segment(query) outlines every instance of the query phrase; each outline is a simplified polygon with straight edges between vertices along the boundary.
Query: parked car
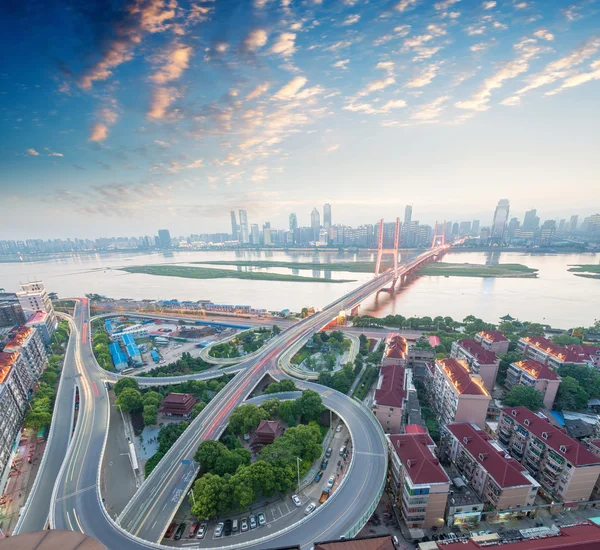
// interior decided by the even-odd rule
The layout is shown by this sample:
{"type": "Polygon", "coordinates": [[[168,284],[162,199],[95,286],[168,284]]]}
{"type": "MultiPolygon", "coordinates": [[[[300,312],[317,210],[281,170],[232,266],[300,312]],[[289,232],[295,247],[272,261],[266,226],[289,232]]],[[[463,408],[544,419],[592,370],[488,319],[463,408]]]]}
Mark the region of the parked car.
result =
{"type": "Polygon", "coordinates": [[[447,534],[448,541],[449,540],[456,540],[458,538],[456,534],[452,532],[451,532],[447,534]]]}
{"type": "Polygon", "coordinates": [[[328,460],[326,459],[324,459],[321,464],[321,470],[325,470],[326,469],[328,464],[328,460]]]}
{"type": "Polygon", "coordinates": [[[336,428],[336,432],[338,433],[342,430],[342,426],[340,423],[336,428]]]}
{"type": "Polygon", "coordinates": [[[177,524],[176,522],[172,522],[169,526],[165,534],[165,538],[170,538],[173,534],[174,533],[176,528],[177,528],[177,524]]]}
{"type": "Polygon", "coordinates": [[[326,452],[325,455],[326,459],[327,458],[331,457],[332,452],[332,448],[330,447],[329,447],[326,452]]]}
{"type": "Polygon", "coordinates": [[[327,487],[332,488],[335,482],[335,476],[333,475],[328,479],[327,486],[327,487]]]}
{"type": "Polygon", "coordinates": [[[308,515],[313,512],[316,508],[316,504],[314,503],[310,503],[305,509],[305,514],[308,515]]]}
{"type": "Polygon", "coordinates": [[[207,525],[205,524],[201,524],[199,528],[198,532],[196,536],[198,539],[202,539],[205,537],[207,529],[207,525]]]}
{"type": "Polygon", "coordinates": [[[243,518],[241,521],[241,531],[244,532],[248,531],[249,527],[248,523],[247,518],[243,518]]]}
{"type": "Polygon", "coordinates": [[[340,456],[344,456],[344,455],[346,451],[346,446],[342,446],[340,449],[339,454],[340,456]]]}
{"type": "Polygon", "coordinates": [[[198,531],[200,524],[196,522],[197,523],[192,524],[189,534],[189,538],[193,538],[197,535],[196,534],[198,531]]]}
{"type": "Polygon", "coordinates": [[[323,473],[322,471],[319,471],[316,475],[314,479],[314,482],[319,482],[321,480],[323,473]]]}
{"type": "Polygon", "coordinates": [[[258,522],[259,526],[262,526],[266,524],[266,519],[264,513],[260,512],[257,515],[258,522]]]}
{"type": "Polygon", "coordinates": [[[239,521],[238,519],[234,519],[233,521],[232,519],[232,532],[234,533],[238,532],[239,528],[239,521]]]}
{"type": "Polygon", "coordinates": [[[185,531],[186,527],[186,523],[180,523],[178,527],[174,537],[174,540],[180,540],[182,537],[185,531]]]}
{"type": "Polygon", "coordinates": [[[490,530],[484,530],[479,532],[480,535],[487,535],[492,534],[492,531],[490,530]]]}
{"type": "Polygon", "coordinates": [[[224,526],[223,532],[225,536],[230,536],[232,533],[232,520],[229,519],[225,521],[224,526]]]}
{"type": "Polygon", "coordinates": [[[325,502],[329,497],[330,490],[328,488],[324,488],[323,490],[320,498],[319,501],[321,504],[325,502]]]}
{"type": "Polygon", "coordinates": [[[215,529],[215,534],[214,532],[215,537],[219,537],[222,536],[224,529],[224,521],[223,523],[222,521],[218,523],[215,529]]]}
{"type": "Polygon", "coordinates": [[[254,529],[257,527],[257,523],[256,518],[254,515],[250,515],[249,517],[249,521],[250,529],[254,529]]]}
{"type": "Polygon", "coordinates": [[[297,495],[292,495],[292,500],[297,507],[299,507],[303,504],[302,503],[300,499],[297,495]]]}

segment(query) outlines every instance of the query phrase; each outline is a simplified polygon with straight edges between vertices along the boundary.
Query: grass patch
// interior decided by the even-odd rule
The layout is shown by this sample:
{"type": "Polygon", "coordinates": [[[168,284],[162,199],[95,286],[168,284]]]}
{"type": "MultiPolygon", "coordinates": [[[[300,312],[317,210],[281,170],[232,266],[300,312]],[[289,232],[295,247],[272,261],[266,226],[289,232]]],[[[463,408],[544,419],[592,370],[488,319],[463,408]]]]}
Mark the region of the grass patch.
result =
{"type": "Polygon", "coordinates": [[[194,264],[213,265],[223,265],[243,267],[272,268],[286,268],[304,270],[320,270],[370,273],[374,271],[375,266],[375,262],[348,262],[326,263],[302,262],[274,261],[254,260],[224,260],[220,261],[215,261],[193,262],[194,264]]]}
{"type": "Polygon", "coordinates": [[[521,264],[502,264],[490,265],[468,264],[438,262],[424,265],[420,270],[421,275],[438,276],[482,277],[513,278],[536,278],[538,270],[521,264]]]}
{"type": "Polygon", "coordinates": [[[569,267],[568,271],[573,272],[576,276],[594,279],[600,279],[600,264],[577,264],[569,267]]]}
{"type": "Polygon", "coordinates": [[[225,278],[270,281],[303,282],[339,283],[354,282],[353,280],[334,279],[326,278],[316,278],[282,274],[258,272],[243,272],[231,270],[211,268],[201,268],[171,265],[158,265],[154,266],[136,266],[121,268],[119,269],[130,273],[138,273],[152,275],[174,277],[197,279],[216,279],[225,278]]]}

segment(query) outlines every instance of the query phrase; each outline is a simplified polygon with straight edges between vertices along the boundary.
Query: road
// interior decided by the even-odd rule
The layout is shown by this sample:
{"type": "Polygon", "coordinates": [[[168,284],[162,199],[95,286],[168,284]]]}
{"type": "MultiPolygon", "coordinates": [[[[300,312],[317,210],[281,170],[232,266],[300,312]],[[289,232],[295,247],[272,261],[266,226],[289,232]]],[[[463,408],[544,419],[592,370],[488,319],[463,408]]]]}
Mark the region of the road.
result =
{"type": "MultiPolygon", "coordinates": [[[[336,317],[341,310],[348,310],[361,303],[366,297],[389,284],[394,274],[388,271],[337,300],[319,312],[287,329],[255,358],[224,371],[241,370],[193,422],[134,496],[120,517],[120,525],[128,530],[128,535],[111,522],[101,502],[99,479],[104,443],[108,432],[109,402],[104,380],[117,378],[99,367],[94,359],[89,340],[89,312],[87,300],[82,300],[82,306],[75,311],[73,336],[81,344],[76,359],[80,373],[79,384],[81,396],[80,413],[76,431],[58,476],[51,504],[50,517],[52,527],[82,531],[96,538],[109,548],[146,548],[159,541],[195,477],[196,469],[192,459],[198,445],[203,439],[218,438],[227,424],[230,411],[243,402],[267,372],[281,375],[277,367],[277,359],[286,348],[300,340],[306,340],[336,317]]],[[[319,538],[335,538],[348,533],[349,526],[368,518],[367,502],[356,494],[354,499],[338,499],[343,502],[336,516],[333,504],[323,508],[330,511],[326,514],[312,514],[307,521],[327,525],[327,529],[309,528],[296,531],[296,542],[307,548],[312,533],[317,533],[319,538]],[[348,514],[348,502],[352,505],[348,514]]],[[[356,456],[357,469],[362,475],[348,483],[348,487],[362,488],[366,485],[360,481],[368,470],[384,480],[386,455],[372,450],[373,441],[368,439],[367,450],[356,456]]],[[[370,412],[343,395],[326,390],[340,400],[336,407],[348,407],[341,415],[352,413],[370,423],[353,430],[353,436],[380,437],[380,430],[370,412]]],[[[167,384],[192,378],[200,379],[214,377],[215,373],[202,374],[175,378],[140,378],[143,385],[167,384]]],[[[420,261],[438,254],[441,248],[428,252],[402,266],[402,273],[412,268],[420,261]]],[[[261,543],[259,548],[269,548],[271,544],[261,543]]],[[[368,488],[378,485],[371,479],[368,488]]]]}

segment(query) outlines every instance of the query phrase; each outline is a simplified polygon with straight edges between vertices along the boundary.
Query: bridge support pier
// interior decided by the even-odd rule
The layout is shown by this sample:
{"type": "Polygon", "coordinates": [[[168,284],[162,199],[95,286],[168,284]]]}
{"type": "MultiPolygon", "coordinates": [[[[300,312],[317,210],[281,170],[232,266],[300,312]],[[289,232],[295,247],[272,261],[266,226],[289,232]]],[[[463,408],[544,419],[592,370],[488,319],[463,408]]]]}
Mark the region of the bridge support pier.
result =
{"type": "Polygon", "coordinates": [[[359,306],[357,305],[351,309],[351,316],[354,317],[359,315],[359,306]]]}

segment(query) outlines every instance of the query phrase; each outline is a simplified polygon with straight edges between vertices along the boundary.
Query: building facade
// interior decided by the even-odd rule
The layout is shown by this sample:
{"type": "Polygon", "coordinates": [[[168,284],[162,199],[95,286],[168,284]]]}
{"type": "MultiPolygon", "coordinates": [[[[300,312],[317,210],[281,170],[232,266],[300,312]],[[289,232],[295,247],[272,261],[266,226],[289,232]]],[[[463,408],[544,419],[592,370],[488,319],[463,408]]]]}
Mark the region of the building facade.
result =
{"type": "Polygon", "coordinates": [[[40,311],[47,313],[46,321],[49,334],[52,336],[57,326],[57,321],[53,306],[44,285],[41,281],[29,282],[21,285],[22,291],[17,293],[18,298],[26,317],[29,318],[37,312],[40,311]]]}
{"type": "Polygon", "coordinates": [[[523,406],[503,409],[498,426],[499,442],[506,448],[514,458],[523,464],[531,474],[540,484],[543,491],[552,497],[565,502],[588,501],[600,474],[600,458],[593,455],[586,447],[551,424],[543,414],[532,412],[523,406]]]}
{"type": "Polygon", "coordinates": [[[486,350],[473,339],[464,339],[453,342],[451,356],[458,359],[464,360],[468,365],[471,372],[480,376],[484,383],[485,388],[489,391],[493,390],[494,385],[498,371],[500,360],[494,352],[486,350]]]}
{"type": "Polygon", "coordinates": [[[428,434],[404,434],[388,436],[390,480],[390,485],[398,506],[406,523],[409,528],[422,528],[441,527],[444,523],[444,517],[450,485],[450,481],[434,453],[435,445],[428,434]]]}
{"type": "Polygon", "coordinates": [[[403,423],[403,413],[405,409],[405,401],[407,396],[405,370],[402,366],[382,366],[380,372],[372,406],[372,410],[386,433],[400,433],[403,423]]]}
{"type": "Polygon", "coordinates": [[[574,364],[583,365],[587,364],[585,360],[565,347],[558,346],[546,338],[537,336],[527,336],[519,339],[517,346],[518,350],[522,353],[525,359],[532,359],[548,365],[555,369],[566,364],[574,364]]]}
{"type": "Polygon", "coordinates": [[[505,385],[509,389],[518,384],[532,387],[541,392],[544,402],[544,406],[548,409],[552,408],[561,380],[557,373],[547,365],[534,360],[526,360],[512,363],[507,370],[505,385]]]}
{"type": "Polygon", "coordinates": [[[22,325],[27,321],[18,297],[13,293],[6,293],[2,292],[0,295],[0,328],[4,327],[8,327],[16,325],[22,325]]]}
{"type": "Polygon", "coordinates": [[[406,340],[403,337],[396,333],[390,333],[386,338],[382,364],[384,366],[394,365],[395,366],[406,366],[407,360],[408,348],[406,340]]]}
{"type": "Polygon", "coordinates": [[[492,330],[485,330],[475,335],[474,340],[486,350],[496,353],[497,355],[504,354],[508,352],[510,342],[500,331],[492,330]]]}
{"type": "Polygon", "coordinates": [[[29,383],[26,388],[28,392],[32,390],[34,386],[46,367],[47,363],[47,357],[43,341],[37,329],[27,326],[21,326],[17,332],[7,344],[4,349],[4,352],[15,354],[20,353],[26,361],[29,374],[29,383]]]}

